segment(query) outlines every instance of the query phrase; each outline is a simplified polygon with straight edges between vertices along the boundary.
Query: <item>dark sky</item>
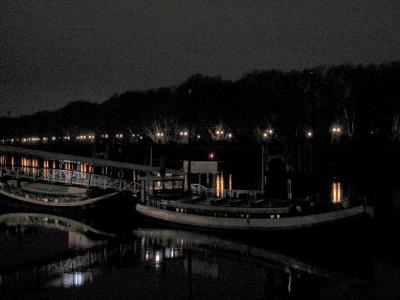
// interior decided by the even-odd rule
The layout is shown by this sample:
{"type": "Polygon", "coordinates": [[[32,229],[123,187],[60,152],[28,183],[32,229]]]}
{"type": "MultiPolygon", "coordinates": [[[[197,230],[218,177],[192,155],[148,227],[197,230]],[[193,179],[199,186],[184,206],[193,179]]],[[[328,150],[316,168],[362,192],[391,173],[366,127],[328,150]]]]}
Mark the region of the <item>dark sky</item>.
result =
{"type": "Polygon", "coordinates": [[[101,102],[109,98],[112,94],[132,90],[177,85],[193,74],[218,75],[227,79],[238,79],[246,72],[255,69],[279,68],[284,70],[297,69],[323,64],[360,63],[378,63],[400,59],[400,1],[367,0],[353,1],[312,0],[292,1],[275,0],[267,1],[247,0],[173,1],[161,0],[155,1],[109,0],[77,1],[0,0],[0,115],[5,115],[7,110],[12,111],[12,115],[26,114],[42,110],[59,108],[71,101],[80,99],[101,102]]]}

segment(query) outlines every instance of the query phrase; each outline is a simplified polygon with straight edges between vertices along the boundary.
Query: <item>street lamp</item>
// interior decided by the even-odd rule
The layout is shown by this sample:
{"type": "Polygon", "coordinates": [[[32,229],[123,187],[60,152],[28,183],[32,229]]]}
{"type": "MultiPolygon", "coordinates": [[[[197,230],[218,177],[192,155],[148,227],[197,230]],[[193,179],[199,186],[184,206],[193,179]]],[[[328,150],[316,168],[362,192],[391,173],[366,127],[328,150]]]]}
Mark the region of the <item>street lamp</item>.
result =
{"type": "Polygon", "coordinates": [[[261,152],[261,168],[262,166],[261,175],[261,193],[264,194],[265,186],[265,142],[270,141],[272,137],[274,132],[272,128],[268,128],[262,131],[261,132],[261,145],[262,143],[261,152]]]}
{"type": "Polygon", "coordinates": [[[184,131],[180,131],[179,135],[182,137],[187,137],[188,135],[188,131],[186,130],[182,130],[184,131]]]}
{"type": "Polygon", "coordinates": [[[342,128],[339,126],[336,125],[331,128],[331,133],[335,135],[341,135],[342,131],[342,128]]]}
{"type": "Polygon", "coordinates": [[[262,133],[262,139],[265,140],[266,140],[272,137],[274,132],[273,133],[273,129],[269,128],[265,130],[262,133]]]}
{"type": "Polygon", "coordinates": [[[332,139],[331,141],[333,142],[338,141],[342,133],[342,128],[340,126],[336,125],[334,125],[331,129],[332,139]]]}

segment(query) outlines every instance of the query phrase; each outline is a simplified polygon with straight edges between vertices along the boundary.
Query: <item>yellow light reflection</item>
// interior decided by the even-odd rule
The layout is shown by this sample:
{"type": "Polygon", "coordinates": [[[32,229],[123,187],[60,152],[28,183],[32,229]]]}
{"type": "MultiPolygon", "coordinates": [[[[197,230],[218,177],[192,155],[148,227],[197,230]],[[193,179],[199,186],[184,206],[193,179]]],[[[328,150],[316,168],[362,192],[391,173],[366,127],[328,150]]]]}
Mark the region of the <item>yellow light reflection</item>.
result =
{"type": "Polygon", "coordinates": [[[32,159],[33,174],[36,175],[37,175],[38,171],[39,161],[36,159],[32,159]]]}
{"type": "Polygon", "coordinates": [[[43,176],[44,178],[48,178],[49,174],[48,167],[49,169],[49,162],[48,160],[44,160],[43,163],[43,176]]]}
{"type": "Polygon", "coordinates": [[[216,197],[220,197],[223,198],[224,196],[224,177],[222,171],[221,174],[217,174],[216,179],[216,197]]]}
{"type": "Polygon", "coordinates": [[[341,182],[333,182],[332,185],[332,203],[341,203],[343,199],[343,188],[341,182]]]}

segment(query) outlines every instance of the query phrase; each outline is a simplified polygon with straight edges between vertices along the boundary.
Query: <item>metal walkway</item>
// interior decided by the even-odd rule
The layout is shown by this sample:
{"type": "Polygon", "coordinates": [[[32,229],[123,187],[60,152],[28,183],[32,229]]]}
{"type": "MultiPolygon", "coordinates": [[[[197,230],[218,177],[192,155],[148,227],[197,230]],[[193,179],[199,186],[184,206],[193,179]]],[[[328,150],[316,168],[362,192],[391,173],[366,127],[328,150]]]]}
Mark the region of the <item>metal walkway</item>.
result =
{"type": "MultiPolygon", "coordinates": [[[[147,172],[151,172],[155,173],[160,172],[160,168],[137,164],[107,160],[67,154],[45,151],[41,150],[29,149],[21,147],[17,147],[4,145],[0,145],[0,153],[15,154],[31,156],[51,160],[67,160],[73,162],[78,162],[91,164],[97,166],[114,167],[123,169],[147,172]]],[[[166,172],[175,175],[182,175],[182,172],[180,170],[172,169],[166,169],[166,172]]]]}
{"type": "Polygon", "coordinates": [[[45,181],[51,183],[59,183],[79,186],[88,187],[95,187],[103,189],[112,189],[118,191],[129,191],[133,193],[139,193],[139,185],[137,182],[111,177],[100,175],[69,170],[51,169],[36,167],[22,167],[0,166],[0,178],[5,176],[17,179],[27,179],[35,181],[45,181]]]}

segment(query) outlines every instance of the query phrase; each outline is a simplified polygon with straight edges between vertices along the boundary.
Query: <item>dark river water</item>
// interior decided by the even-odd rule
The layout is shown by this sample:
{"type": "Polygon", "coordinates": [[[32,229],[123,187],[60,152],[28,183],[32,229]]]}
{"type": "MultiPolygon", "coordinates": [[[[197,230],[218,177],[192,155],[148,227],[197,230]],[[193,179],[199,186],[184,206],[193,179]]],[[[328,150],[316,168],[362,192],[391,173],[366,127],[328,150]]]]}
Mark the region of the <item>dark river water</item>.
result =
{"type": "MultiPolygon", "coordinates": [[[[66,217],[59,214],[36,212],[14,208],[0,208],[0,299],[137,299],[360,299],[397,299],[400,292],[400,252],[395,243],[388,243],[385,230],[369,223],[355,229],[349,224],[331,231],[306,233],[300,238],[284,234],[272,235],[266,233],[255,236],[239,235],[235,236],[212,232],[155,225],[131,213],[118,218],[118,227],[114,215],[99,223],[87,217],[66,217]]],[[[399,239],[396,233],[393,239],[399,239]]]]}

